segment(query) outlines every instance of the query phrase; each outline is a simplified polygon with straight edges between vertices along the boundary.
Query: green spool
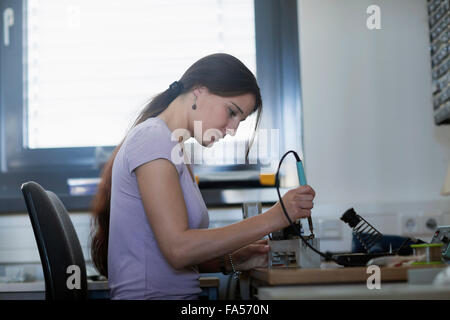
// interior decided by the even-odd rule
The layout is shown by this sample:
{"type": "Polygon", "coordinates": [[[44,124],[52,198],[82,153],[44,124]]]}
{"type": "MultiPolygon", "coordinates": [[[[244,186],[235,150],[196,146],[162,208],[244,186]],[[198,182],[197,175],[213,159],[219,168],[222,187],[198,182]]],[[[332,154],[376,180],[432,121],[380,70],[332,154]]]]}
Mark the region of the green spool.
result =
{"type": "Polygon", "coordinates": [[[414,255],[419,256],[423,255],[426,257],[422,261],[418,261],[411,264],[414,265],[436,265],[443,264],[442,257],[441,249],[443,245],[442,243],[432,243],[430,244],[419,244],[411,245],[411,249],[413,247],[414,255]]]}

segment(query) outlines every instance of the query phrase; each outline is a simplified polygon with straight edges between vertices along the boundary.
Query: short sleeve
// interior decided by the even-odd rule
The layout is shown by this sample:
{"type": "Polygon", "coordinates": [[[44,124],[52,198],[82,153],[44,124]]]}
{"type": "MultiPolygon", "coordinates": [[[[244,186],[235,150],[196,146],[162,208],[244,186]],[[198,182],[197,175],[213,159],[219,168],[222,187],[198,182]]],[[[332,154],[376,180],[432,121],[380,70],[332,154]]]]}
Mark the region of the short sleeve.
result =
{"type": "Polygon", "coordinates": [[[170,133],[167,128],[164,128],[156,124],[157,125],[140,126],[134,128],[130,133],[126,140],[125,153],[125,157],[128,167],[128,171],[131,176],[136,168],[146,163],[156,159],[166,159],[173,163],[177,170],[179,175],[181,175],[183,170],[183,159],[180,146],[176,141],[172,141],[170,133]]]}

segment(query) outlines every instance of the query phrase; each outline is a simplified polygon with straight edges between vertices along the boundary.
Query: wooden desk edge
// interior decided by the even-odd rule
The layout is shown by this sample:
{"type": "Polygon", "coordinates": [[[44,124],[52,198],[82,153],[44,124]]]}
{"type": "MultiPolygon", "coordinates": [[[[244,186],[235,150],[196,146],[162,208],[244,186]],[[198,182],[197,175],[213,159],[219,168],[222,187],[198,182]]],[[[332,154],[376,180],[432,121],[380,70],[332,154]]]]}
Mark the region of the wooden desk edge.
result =
{"type": "MultiPolygon", "coordinates": [[[[367,267],[348,267],[346,268],[320,269],[280,268],[269,269],[265,268],[260,268],[251,270],[250,277],[258,280],[270,285],[312,284],[339,283],[356,283],[365,282],[372,273],[367,273],[367,267]]],[[[404,281],[408,281],[408,270],[412,269],[429,268],[442,268],[448,265],[441,265],[390,267],[381,267],[381,281],[385,282],[404,281]]]]}

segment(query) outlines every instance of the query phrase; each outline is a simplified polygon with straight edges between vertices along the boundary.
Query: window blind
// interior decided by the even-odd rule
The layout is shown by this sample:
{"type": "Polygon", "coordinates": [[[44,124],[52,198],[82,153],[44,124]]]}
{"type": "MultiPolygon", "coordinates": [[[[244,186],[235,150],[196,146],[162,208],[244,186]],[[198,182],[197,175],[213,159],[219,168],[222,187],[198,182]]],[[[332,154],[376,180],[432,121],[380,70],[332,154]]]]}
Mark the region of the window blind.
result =
{"type": "MultiPolygon", "coordinates": [[[[94,1],[80,0],[28,0],[26,5],[24,74],[25,122],[25,146],[30,149],[99,146],[114,146],[120,142],[146,102],[154,95],[166,89],[173,81],[178,80],[190,65],[205,55],[217,52],[226,52],[239,58],[256,76],[254,5],[253,0],[132,0],[98,0],[94,1]]],[[[254,125],[254,116],[240,124],[234,140],[248,140],[254,125]]],[[[224,157],[218,164],[236,162],[236,158],[224,157]]],[[[227,144],[227,137],[216,144],[227,144]]]]}

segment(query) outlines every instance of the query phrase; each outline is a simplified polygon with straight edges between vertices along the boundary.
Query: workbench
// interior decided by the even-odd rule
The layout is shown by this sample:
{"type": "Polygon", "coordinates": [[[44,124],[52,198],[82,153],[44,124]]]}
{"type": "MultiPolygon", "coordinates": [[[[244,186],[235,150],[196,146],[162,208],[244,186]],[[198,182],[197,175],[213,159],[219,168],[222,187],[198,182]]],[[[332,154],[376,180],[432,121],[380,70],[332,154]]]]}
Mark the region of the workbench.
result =
{"type": "Polygon", "coordinates": [[[408,282],[408,276],[412,271],[434,268],[434,275],[447,265],[431,266],[380,267],[380,289],[369,289],[367,285],[367,279],[371,276],[366,267],[353,267],[341,268],[336,266],[317,269],[285,268],[264,269],[260,268],[252,270],[248,273],[242,275],[241,282],[241,295],[246,299],[280,299],[284,300],[295,299],[450,299],[450,286],[437,287],[430,283],[424,284],[415,284],[408,282]]]}

